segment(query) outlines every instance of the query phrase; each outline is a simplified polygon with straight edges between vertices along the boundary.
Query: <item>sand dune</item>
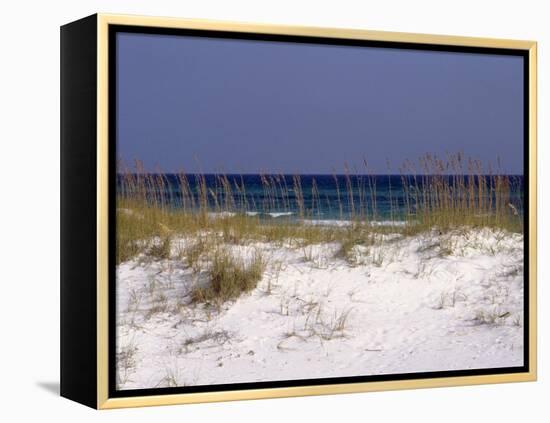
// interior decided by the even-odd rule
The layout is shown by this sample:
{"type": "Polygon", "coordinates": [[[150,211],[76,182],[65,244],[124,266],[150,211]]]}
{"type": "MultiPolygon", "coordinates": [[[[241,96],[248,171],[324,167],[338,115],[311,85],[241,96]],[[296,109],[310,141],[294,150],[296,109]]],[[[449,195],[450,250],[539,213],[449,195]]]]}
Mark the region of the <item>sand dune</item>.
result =
{"type": "Polygon", "coordinates": [[[201,272],[196,273],[175,257],[180,248],[192,240],[182,238],[171,240],[174,258],[154,261],[142,256],[117,266],[117,388],[123,389],[283,380],[519,366],[523,365],[523,236],[489,229],[426,233],[413,237],[386,234],[376,246],[355,246],[351,263],[335,256],[338,244],[324,244],[292,249],[259,242],[246,246],[230,246],[232,253],[247,258],[254,251],[261,251],[269,263],[257,288],[234,301],[225,303],[220,309],[201,304],[191,304],[190,293],[195,285],[208,283],[207,262],[201,272]]]}

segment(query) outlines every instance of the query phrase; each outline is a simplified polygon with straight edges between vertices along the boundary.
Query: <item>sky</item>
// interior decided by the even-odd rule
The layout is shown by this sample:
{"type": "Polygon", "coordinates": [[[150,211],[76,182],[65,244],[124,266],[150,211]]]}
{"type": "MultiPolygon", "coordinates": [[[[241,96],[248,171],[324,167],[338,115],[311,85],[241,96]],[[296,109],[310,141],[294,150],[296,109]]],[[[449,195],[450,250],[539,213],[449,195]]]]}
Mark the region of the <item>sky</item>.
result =
{"type": "Polygon", "coordinates": [[[426,152],[441,155],[460,152],[494,166],[499,158],[502,173],[523,174],[523,62],[521,57],[511,56],[349,46],[339,46],[149,34],[117,33],[117,158],[128,164],[139,158],[147,171],[201,173],[257,173],[322,174],[343,173],[345,164],[361,173],[364,158],[374,173],[395,173],[404,160],[415,161],[426,152]]]}

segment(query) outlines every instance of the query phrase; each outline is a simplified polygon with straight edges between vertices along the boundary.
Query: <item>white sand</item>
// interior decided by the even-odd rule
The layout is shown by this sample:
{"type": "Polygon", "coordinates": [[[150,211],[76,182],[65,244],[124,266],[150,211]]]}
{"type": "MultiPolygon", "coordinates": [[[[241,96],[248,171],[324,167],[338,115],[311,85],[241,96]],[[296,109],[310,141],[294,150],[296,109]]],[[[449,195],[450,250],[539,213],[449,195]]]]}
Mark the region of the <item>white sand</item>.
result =
{"type": "MultiPolygon", "coordinates": [[[[196,275],[178,259],[147,262],[142,259],[124,263],[117,267],[117,310],[118,388],[124,389],[314,378],[521,366],[523,361],[523,239],[521,235],[485,230],[457,232],[441,235],[432,233],[412,238],[389,236],[377,247],[355,247],[356,266],[333,256],[338,245],[319,245],[296,250],[265,244],[233,248],[233,253],[248,256],[254,248],[261,249],[269,259],[269,266],[257,288],[234,302],[225,304],[220,313],[207,307],[190,305],[190,293],[194,285],[208,283],[207,271],[196,275]],[[338,327],[338,319],[347,314],[343,329],[338,327]]],[[[173,247],[174,252],[187,240],[175,240],[173,247]]]]}

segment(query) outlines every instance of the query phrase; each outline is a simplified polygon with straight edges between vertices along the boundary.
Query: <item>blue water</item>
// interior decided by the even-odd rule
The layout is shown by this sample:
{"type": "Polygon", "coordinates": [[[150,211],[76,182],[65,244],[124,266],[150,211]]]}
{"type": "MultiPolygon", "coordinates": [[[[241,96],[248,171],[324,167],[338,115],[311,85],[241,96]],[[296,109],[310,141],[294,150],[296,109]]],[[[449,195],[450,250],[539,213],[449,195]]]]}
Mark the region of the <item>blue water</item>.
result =
{"type": "MultiPolygon", "coordinates": [[[[155,187],[142,185],[151,201],[161,201],[170,207],[191,210],[198,206],[201,179],[208,193],[208,207],[211,212],[228,211],[279,219],[286,216],[302,217],[311,219],[332,220],[348,219],[352,216],[364,216],[372,220],[398,220],[403,218],[406,213],[414,213],[414,185],[422,187],[422,183],[431,177],[416,176],[416,185],[412,175],[323,175],[299,175],[299,181],[290,175],[225,175],[232,191],[231,198],[228,198],[221,178],[216,175],[204,175],[202,179],[194,175],[186,175],[191,191],[183,195],[179,176],[174,174],[157,174],[155,187]],[[409,200],[407,206],[407,191],[409,200]]],[[[524,178],[519,175],[506,175],[509,181],[511,190],[510,201],[521,214],[523,209],[523,194],[524,178]]],[[[117,195],[134,195],[123,182],[123,178],[119,176],[117,186],[117,195]]],[[[449,183],[453,186],[453,176],[447,176],[449,183]]],[[[136,173],[131,178],[141,178],[136,173]]]]}

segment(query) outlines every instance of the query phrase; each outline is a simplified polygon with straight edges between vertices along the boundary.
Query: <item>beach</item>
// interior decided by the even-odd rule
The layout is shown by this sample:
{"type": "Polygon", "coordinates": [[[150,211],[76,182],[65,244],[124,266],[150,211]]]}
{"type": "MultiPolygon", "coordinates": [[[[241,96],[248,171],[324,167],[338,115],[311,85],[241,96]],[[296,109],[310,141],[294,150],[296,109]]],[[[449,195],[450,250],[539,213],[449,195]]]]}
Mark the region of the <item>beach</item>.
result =
{"type": "MultiPolygon", "coordinates": [[[[116,265],[116,307],[117,389],[130,389],[377,375],[522,366],[524,354],[523,289],[523,234],[499,228],[459,227],[443,231],[436,228],[410,233],[397,226],[379,224],[386,229],[376,231],[369,242],[356,242],[344,250],[339,240],[301,243],[258,239],[237,243],[220,236],[215,245],[191,263],[186,255],[201,236],[211,236],[205,231],[154,239],[153,244],[164,244],[164,254],[157,258],[143,252],[122,260],[116,265]],[[254,287],[232,299],[196,301],[197,288],[208,287],[211,282],[212,251],[221,250],[234,259],[242,260],[243,266],[259,256],[263,257],[261,276],[254,287]]],[[[323,231],[322,225],[309,222],[308,227],[323,231]]],[[[335,226],[334,222],[324,222],[328,231],[335,226]]],[[[217,221],[230,220],[229,216],[217,216],[217,221]]]]}

